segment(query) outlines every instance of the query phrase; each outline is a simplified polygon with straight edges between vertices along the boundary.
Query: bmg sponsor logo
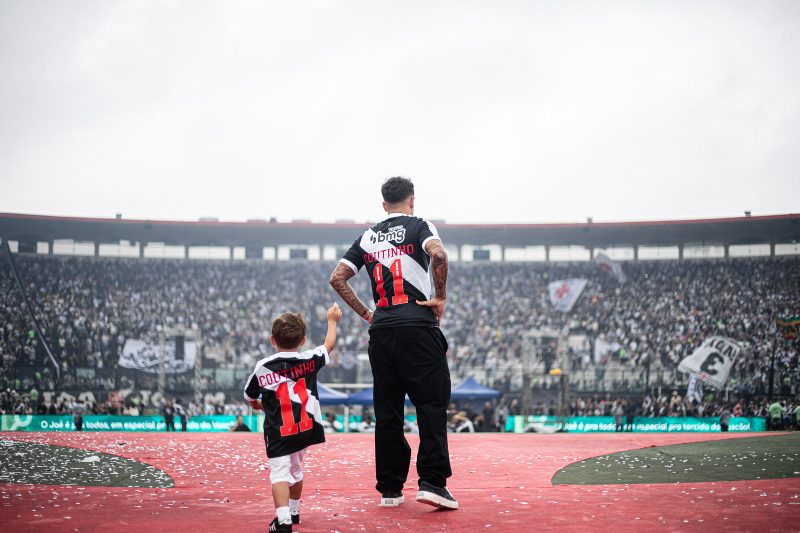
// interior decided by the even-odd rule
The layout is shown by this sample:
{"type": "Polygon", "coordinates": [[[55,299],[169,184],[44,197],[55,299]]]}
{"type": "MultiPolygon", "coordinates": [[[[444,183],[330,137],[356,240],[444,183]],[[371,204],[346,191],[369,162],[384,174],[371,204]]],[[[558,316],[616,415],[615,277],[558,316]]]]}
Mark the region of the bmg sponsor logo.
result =
{"type": "Polygon", "coordinates": [[[385,242],[391,242],[400,243],[405,240],[406,229],[400,225],[388,228],[387,232],[376,232],[370,236],[370,242],[373,244],[385,242]]]}

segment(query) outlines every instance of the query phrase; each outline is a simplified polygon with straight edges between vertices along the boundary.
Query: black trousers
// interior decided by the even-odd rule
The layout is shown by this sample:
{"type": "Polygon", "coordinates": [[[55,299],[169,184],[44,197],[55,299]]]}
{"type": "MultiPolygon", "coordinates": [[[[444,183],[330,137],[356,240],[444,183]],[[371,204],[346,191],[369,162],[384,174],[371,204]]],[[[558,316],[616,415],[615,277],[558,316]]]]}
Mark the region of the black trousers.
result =
{"type": "Polygon", "coordinates": [[[168,432],[173,431],[174,433],[175,429],[174,422],[174,417],[172,416],[165,416],[165,420],[166,430],[168,432]]]}
{"type": "Polygon", "coordinates": [[[420,442],[417,458],[417,470],[420,480],[442,487],[446,485],[446,479],[452,475],[447,440],[447,407],[450,401],[451,383],[446,357],[447,341],[439,329],[434,327],[394,327],[371,330],[368,350],[374,381],[374,408],[376,420],[375,443],[377,490],[381,492],[400,491],[407,479],[410,463],[411,451],[403,430],[404,418],[403,413],[406,393],[416,408],[420,442]]]}

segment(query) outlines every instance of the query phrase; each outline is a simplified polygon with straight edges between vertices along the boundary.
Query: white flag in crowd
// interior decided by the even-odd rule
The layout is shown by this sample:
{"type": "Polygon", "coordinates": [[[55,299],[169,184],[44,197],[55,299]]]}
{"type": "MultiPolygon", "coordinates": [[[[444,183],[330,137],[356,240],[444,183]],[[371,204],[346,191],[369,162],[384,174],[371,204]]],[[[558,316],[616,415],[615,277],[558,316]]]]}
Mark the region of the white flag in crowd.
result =
{"type": "Polygon", "coordinates": [[[617,351],[621,348],[620,344],[615,342],[611,343],[599,338],[595,340],[594,353],[594,360],[595,364],[605,364],[607,361],[607,355],[617,351]]]}
{"type": "Polygon", "coordinates": [[[621,264],[610,259],[607,255],[600,253],[593,259],[596,265],[603,270],[613,275],[620,283],[624,283],[626,280],[621,264]]]}
{"type": "Polygon", "coordinates": [[[568,279],[551,282],[548,286],[551,304],[558,310],[564,312],[568,312],[572,309],[587,283],[587,279],[568,279]]]}
{"type": "Polygon", "coordinates": [[[697,374],[691,374],[687,388],[686,399],[690,402],[693,400],[697,402],[698,404],[702,402],[703,396],[703,392],[702,381],[698,378],[697,374]]]}
{"type": "Polygon", "coordinates": [[[742,350],[741,346],[733,339],[715,336],[709,338],[694,352],[682,360],[677,369],[682,372],[695,374],[704,383],[721,391],[728,377],[731,368],[736,358],[742,350]]]}
{"type": "MultiPolygon", "coordinates": [[[[127,339],[124,345],[122,354],[119,359],[119,366],[124,368],[135,369],[151,373],[159,373],[159,359],[161,352],[161,346],[151,344],[141,340],[133,339],[127,339]]],[[[165,346],[165,373],[172,374],[185,372],[194,369],[197,349],[197,342],[186,340],[184,344],[184,360],[175,360],[175,341],[168,341],[165,346]]]]}

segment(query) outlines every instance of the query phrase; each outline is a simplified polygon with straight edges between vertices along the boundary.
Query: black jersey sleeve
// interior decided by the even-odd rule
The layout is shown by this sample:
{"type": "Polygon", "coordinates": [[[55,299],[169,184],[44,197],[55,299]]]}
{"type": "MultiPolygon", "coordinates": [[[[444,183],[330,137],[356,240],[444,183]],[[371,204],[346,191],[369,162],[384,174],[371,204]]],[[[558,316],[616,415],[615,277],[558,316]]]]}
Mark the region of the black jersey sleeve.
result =
{"type": "Polygon", "coordinates": [[[320,345],[311,350],[312,358],[315,362],[315,373],[317,372],[324,366],[330,362],[330,358],[329,354],[325,345],[320,345]]]}
{"type": "Polygon", "coordinates": [[[250,401],[258,400],[261,396],[261,389],[258,382],[257,373],[262,361],[259,361],[256,365],[255,369],[248,379],[245,385],[244,394],[245,400],[250,401]]]}
{"type": "Polygon", "coordinates": [[[426,219],[421,219],[421,220],[418,232],[418,238],[422,249],[427,253],[425,247],[430,240],[441,240],[435,225],[426,219]]]}
{"type": "Polygon", "coordinates": [[[358,237],[340,261],[348,266],[357,274],[362,267],[364,266],[363,251],[360,245],[361,237],[358,237]]]}

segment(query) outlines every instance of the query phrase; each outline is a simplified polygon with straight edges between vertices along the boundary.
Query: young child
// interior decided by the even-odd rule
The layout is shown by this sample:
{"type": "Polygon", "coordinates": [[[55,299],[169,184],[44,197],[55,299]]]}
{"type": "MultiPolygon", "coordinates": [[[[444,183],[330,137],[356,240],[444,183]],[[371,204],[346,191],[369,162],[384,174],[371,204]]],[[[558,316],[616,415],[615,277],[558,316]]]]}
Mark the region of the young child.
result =
{"type": "Polygon", "coordinates": [[[327,310],[328,328],[324,344],[313,349],[298,354],[298,349],[306,343],[306,325],[302,316],[296,313],[284,312],[273,321],[270,341],[277,353],[259,361],[245,388],[244,395],[254,409],[264,410],[264,434],[276,515],[269,527],[270,532],[292,532],[292,524],[300,523],[299,506],[303,483],[302,461],[305,450],[308,446],[325,441],[322,415],[318,398],[316,375],[321,368],[329,362],[329,353],[335,346],[337,323],[343,314],[337,303],[327,310]]]}

